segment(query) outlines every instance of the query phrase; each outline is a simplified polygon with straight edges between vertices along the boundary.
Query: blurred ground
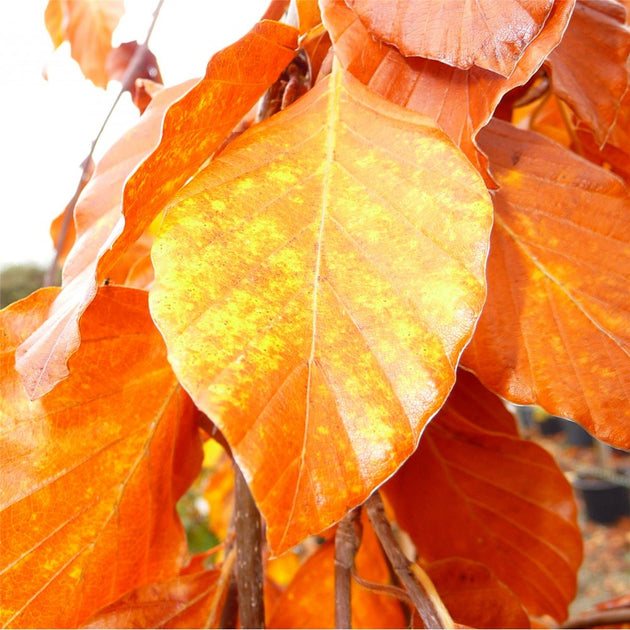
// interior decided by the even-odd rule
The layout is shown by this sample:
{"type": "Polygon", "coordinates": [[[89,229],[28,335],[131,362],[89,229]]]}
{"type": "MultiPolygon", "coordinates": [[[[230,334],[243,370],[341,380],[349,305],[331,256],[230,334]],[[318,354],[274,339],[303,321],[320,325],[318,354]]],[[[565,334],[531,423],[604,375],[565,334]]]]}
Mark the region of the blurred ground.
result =
{"type": "MultiPolygon", "coordinates": [[[[570,609],[570,616],[575,616],[582,612],[592,609],[595,604],[620,596],[630,594],[630,516],[624,516],[611,525],[596,524],[588,519],[582,498],[576,493],[580,513],[579,520],[584,540],[584,559],[578,578],[578,594],[570,609]]],[[[566,435],[562,432],[552,435],[545,436],[535,427],[526,431],[526,436],[532,439],[551,452],[568,478],[572,480],[577,470],[600,465],[600,455],[596,447],[573,446],[568,444],[566,435]]],[[[613,451],[609,456],[611,465],[616,468],[630,470],[630,455],[621,452],[613,451]]]]}

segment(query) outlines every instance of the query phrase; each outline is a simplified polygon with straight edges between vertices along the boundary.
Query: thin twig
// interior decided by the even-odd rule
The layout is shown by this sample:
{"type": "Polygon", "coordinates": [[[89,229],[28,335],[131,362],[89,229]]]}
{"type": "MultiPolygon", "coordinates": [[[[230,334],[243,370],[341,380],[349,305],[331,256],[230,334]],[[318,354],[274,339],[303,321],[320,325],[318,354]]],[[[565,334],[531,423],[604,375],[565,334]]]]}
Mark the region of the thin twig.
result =
{"type": "Polygon", "coordinates": [[[584,628],[609,627],[612,625],[630,623],[630,607],[601,611],[596,612],[569,619],[559,627],[562,628],[584,628]]]}
{"type": "Polygon", "coordinates": [[[365,503],[367,512],[376,534],[394,570],[405,587],[414,606],[420,615],[426,628],[453,628],[453,622],[438,595],[430,580],[419,567],[407,559],[395,538],[390,524],[386,516],[383,504],[379,494],[375,492],[365,503]]]}
{"type": "Polygon", "coordinates": [[[352,574],[353,578],[359,586],[368,591],[381,595],[386,595],[394,598],[410,606],[414,606],[407,592],[403,589],[397,586],[377,583],[366,580],[359,576],[355,569],[352,574]]]}
{"type": "Polygon", "coordinates": [[[236,565],[236,578],[238,589],[240,623],[242,628],[264,628],[263,572],[261,548],[262,544],[262,534],[261,517],[243,474],[235,463],[234,467],[235,481],[234,493],[235,497],[235,513],[236,551],[237,556],[236,565]]]}
{"type": "Polygon", "coordinates": [[[335,628],[352,628],[351,613],[351,583],[354,560],[360,544],[361,534],[359,517],[361,508],[354,508],[340,522],[335,534],[335,628]]]}
{"type": "Polygon", "coordinates": [[[165,0],[158,0],[149,29],[144,41],[136,50],[121,80],[121,87],[110,108],[92,144],[88,154],[81,164],[82,172],[77,186],[71,200],[65,209],[61,227],[55,245],[55,254],[46,272],[44,279],[44,286],[52,286],[57,271],[60,255],[66,241],[71,221],[74,215],[74,210],[79,197],[89,175],[90,164],[97,145],[114,111],[124,92],[132,87],[132,82],[145,61],[145,57],[148,52],[148,44],[163,4],[165,0]]]}

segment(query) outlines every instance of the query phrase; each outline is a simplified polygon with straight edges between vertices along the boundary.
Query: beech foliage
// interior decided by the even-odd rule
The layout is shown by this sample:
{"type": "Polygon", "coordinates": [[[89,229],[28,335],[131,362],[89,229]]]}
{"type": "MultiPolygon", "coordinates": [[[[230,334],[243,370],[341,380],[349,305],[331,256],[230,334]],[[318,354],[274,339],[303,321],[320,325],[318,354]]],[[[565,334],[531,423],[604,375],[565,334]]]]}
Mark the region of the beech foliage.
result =
{"type": "Polygon", "coordinates": [[[398,580],[387,546],[361,506],[379,492],[413,575],[442,620],[471,627],[517,627],[564,622],[575,593],[582,546],[572,488],[552,456],[522,436],[504,402],[539,405],[552,414],[571,418],[611,445],[630,450],[630,220],[630,103],[629,78],[630,33],[626,6],[616,0],[527,0],[427,3],[410,0],[275,0],[249,33],[208,60],[205,76],[165,87],[147,41],[112,49],[112,34],[125,9],[122,0],[50,0],[43,17],[55,47],[66,40],[85,77],[99,87],[120,79],[142,112],[136,124],[85,172],[68,230],[61,215],[50,228],[63,266],[61,287],[44,288],[0,311],[0,581],[3,627],[218,627],[235,619],[236,541],[230,516],[235,498],[232,466],[238,466],[263,518],[265,537],[262,554],[265,618],[269,627],[334,627],[338,595],[336,524],[354,514],[358,552],[351,566],[350,618],[356,627],[420,627],[428,618],[416,611],[412,592],[398,580]],[[187,491],[210,505],[209,527],[221,542],[218,550],[191,554],[176,506],[187,491]]]}

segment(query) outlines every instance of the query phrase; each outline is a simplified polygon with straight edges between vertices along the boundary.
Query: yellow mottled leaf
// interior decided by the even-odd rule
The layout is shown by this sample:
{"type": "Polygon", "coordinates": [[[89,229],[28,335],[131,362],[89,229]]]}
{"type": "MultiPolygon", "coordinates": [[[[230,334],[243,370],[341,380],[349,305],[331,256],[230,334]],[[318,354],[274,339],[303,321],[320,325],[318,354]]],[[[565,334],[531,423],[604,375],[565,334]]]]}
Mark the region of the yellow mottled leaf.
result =
{"type": "Polygon", "coordinates": [[[225,436],[267,521],[270,544],[278,553],[307,536],[328,527],[385,481],[414,450],[424,426],[442,404],[454,382],[457,360],[472,332],[485,297],[485,267],[492,210],[484,183],[462,154],[430,119],[385,101],[338,67],[330,76],[281,114],[246,131],[181,192],[170,207],[152,253],[157,277],[151,295],[152,314],[166,338],[171,364],[185,388],[225,436]]]}

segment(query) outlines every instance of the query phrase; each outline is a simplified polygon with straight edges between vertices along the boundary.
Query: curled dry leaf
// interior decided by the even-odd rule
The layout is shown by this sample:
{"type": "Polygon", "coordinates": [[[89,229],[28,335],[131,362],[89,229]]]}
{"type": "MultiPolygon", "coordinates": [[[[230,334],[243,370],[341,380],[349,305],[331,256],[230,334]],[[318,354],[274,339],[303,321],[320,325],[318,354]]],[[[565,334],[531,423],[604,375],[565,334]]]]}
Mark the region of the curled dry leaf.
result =
{"type": "Polygon", "coordinates": [[[506,77],[510,76],[527,48],[540,33],[548,18],[553,6],[553,0],[478,0],[472,3],[467,0],[450,0],[446,2],[419,2],[415,0],[346,0],[347,5],[353,10],[374,37],[396,47],[405,57],[414,56],[428,58],[464,70],[475,66],[506,77]]]}
{"type": "Polygon", "coordinates": [[[170,206],[152,252],[157,277],[151,292],[151,312],[167,340],[170,361],[184,386],[225,436],[266,520],[271,547],[277,554],[340,519],[350,508],[364,501],[414,450],[424,425],[442,404],[455,379],[454,368],[483,303],[486,249],[491,220],[487,192],[480,177],[431,120],[383,100],[339,68],[289,108],[245,132],[187,186],[170,206]]]}
{"type": "Polygon", "coordinates": [[[74,627],[133,587],[150,580],[165,579],[176,574],[186,553],[185,537],[174,504],[196,476],[201,464],[201,447],[195,420],[196,410],[170,370],[162,340],[148,314],[146,292],[116,287],[102,287],[81,322],[82,346],[70,362],[72,375],[53,392],[34,402],[28,400],[13,366],[15,347],[43,320],[58,289],[41,290],[1,312],[0,361],[2,374],[0,420],[0,529],[3,541],[0,550],[0,573],[2,580],[2,627],[74,627]]]}
{"type": "MultiPolygon", "coordinates": [[[[630,67],[627,62],[630,52],[630,29],[625,24],[625,10],[616,0],[577,0],[571,20],[561,43],[550,55],[547,62],[551,72],[553,92],[571,106],[580,121],[584,122],[593,132],[595,140],[600,146],[609,141],[617,146],[623,146],[623,140],[616,138],[614,128],[622,108],[622,100],[628,91],[630,67]]],[[[627,140],[628,126],[625,130],[627,140]]]]}
{"type": "Polygon", "coordinates": [[[124,0],[109,0],[105,2],[98,0],[49,0],[45,13],[45,24],[55,47],[66,41],[70,42],[71,55],[78,63],[84,76],[89,79],[98,87],[106,87],[109,78],[105,68],[107,56],[112,49],[111,42],[112,34],[124,12],[124,0]]]}
{"type": "Polygon", "coordinates": [[[143,88],[139,81],[148,80],[159,84],[163,83],[156,57],[147,47],[141,47],[136,41],[124,42],[109,53],[106,63],[106,71],[110,80],[121,81],[123,89],[130,92],[133,101],[139,109],[142,114],[151,100],[148,92],[142,92],[143,88]]]}
{"type": "Polygon", "coordinates": [[[132,246],[171,197],[216,149],[295,55],[296,30],[280,23],[262,22],[240,40],[213,56],[208,65],[205,78],[193,86],[194,81],[171,89],[178,93],[178,100],[171,100],[175,92],[166,89],[156,96],[146,113],[155,112],[150,118],[143,117],[133,131],[125,135],[102,160],[90,185],[85,190],[75,217],[78,234],[76,244],[67,259],[63,272],[63,290],[51,307],[49,317],[22,345],[17,353],[17,366],[29,395],[34,398],[45,394],[67,375],[67,359],[80,345],[78,321],[96,293],[97,286],[106,280],[122,255],[132,246]],[[80,226],[85,215],[85,229],[80,226]]]}
{"type": "MultiPolygon", "coordinates": [[[[110,80],[122,81],[127,71],[134,56],[141,47],[137,41],[123,42],[116,48],[112,50],[108,56],[106,64],[106,69],[110,80]]],[[[132,83],[138,79],[148,79],[154,82],[162,84],[163,83],[156,57],[148,48],[144,53],[133,75],[128,82],[132,83]]]]}
{"type": "Polygon", "coordinates": [[[495,217],[488,268],[489,295],[474,337],[463,357],[463,364],[475,372],[488,388],[515,403],[538,404],[550,412],[579,422],[594,435],[621,448],[630,448],[630,428],[626,420],[630,388],[630,309],[627,290],[630,277],[630,193],[619,177],[578,157],[574,153],[533,132],[520,130],[500,121],[495,121],[482,132],[482,145],[490,157],[492,171],[501,187],[494,195],[495,217]]]}
{"type": "Polygon", "coordinates": [[[525,52],[508,80],[482,68],[463,70],[430,59],[405,57],[394,47],[372,37],[360,20],[346,5],[345,0],[321,0],[322,16],[334,44],[335,52],[344,66],[366,85],[392,102],[420,112],[434,119],[484,175],[490,188],[496,186],[486,171],[487,160],[475,143],[476,134],[489,120],[504,94],[516,87],[525,84],[538,70],[546,57],[560,41],[572,12],[575,0],[560,0],[555,3],[543,30],[525,52]]]}
{"type": "Polygon", "coordinates": [[[558,620],[566,619],[568,606],[576,593],[576,574],[582,558],[582,544],[572,488],[550,454],[536,444],[519,438],[515,430],[505,432],[509,414],[499,399],[483,388],[474,376],[460,370],[456,384],[446,404],[428,426],[416,451],[383,489],[399,524],[411,537],[421,557],[430,562],[453,557],[467,558],[487,565],[506,586],[514,592],[531,613],[539,616],[547,614],[558,620]]]}

